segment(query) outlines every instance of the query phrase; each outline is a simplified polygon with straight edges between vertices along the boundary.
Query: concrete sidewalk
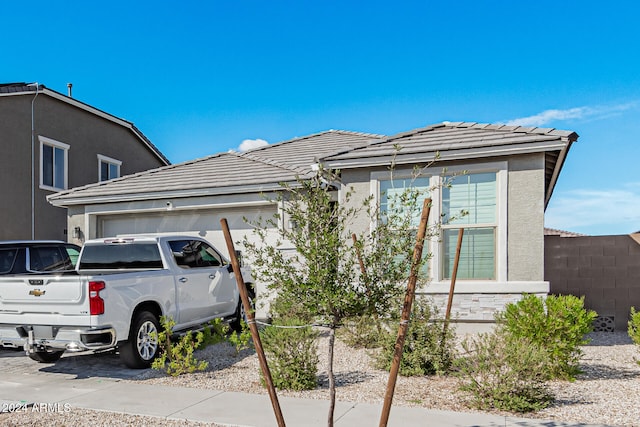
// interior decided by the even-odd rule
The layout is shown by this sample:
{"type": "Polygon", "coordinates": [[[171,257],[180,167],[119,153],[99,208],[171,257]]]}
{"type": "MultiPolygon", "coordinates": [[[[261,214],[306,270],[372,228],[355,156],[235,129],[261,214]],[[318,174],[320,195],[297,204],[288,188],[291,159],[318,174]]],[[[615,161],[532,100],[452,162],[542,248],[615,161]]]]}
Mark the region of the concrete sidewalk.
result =
{"type": "MultiPolygon", "coordinates": [[[[3,373],[0,379],[0,408],[6,408],[11,404],[35,405],[46,409],[46,404],[51,404],[48,410],[70,410],[81,408],[159,417],[172,420],[187,420],[216,423],[221,425],[266,427],[278,426],[268,394],[261,395],[233,392],[140,384],[107,378],[78,378],[74,376],[56,374],[38,375],[13,373],[3,373]]],[[[528,427],[585,426],[584,424],[499,416],[480,413],[466,413],[393,406],[390,413],[389,426],[454,427],[472,426],[503,427],[509,426],[528,427]]],[[[285,422],[289,426],[326,426],[329,402],[324,400],[303,399],[278,397],[285,422]]],[[[334,424],[339,427],[378,426],[382,404],[336,402],[334,424]]]]}

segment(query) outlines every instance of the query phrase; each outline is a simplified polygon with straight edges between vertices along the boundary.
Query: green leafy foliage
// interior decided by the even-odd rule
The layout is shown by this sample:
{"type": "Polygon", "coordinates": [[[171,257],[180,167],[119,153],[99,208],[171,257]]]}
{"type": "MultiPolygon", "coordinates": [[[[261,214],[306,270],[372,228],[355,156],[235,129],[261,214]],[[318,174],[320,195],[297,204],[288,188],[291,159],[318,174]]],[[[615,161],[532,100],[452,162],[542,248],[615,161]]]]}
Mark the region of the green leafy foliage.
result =
{"type": "Polygon", "coordinates": [[[243,350],[250,348],[252,343],[251,338],[252,338],[251,333],[249,327],[243,319],[240,324],[241,328],[240,331],[233,331],[227,335],[227,339],[230,343],[234,345],[237,355],[243,350]]]}
{"type": "MultiPolygon", "coordinates": [[[[423,298],[416,298],[413,307],[410,322],[405,340],[399,372],[402,376],[443,375],[450,371],[455,355],[455,335],[453,329],[444,327],[444,323],[434,321],[433,316],[435,309],[423,298]]],[[[397,335],[397,328],[385,328],[381,335],[382,348],[376,359],[376,366],[382,369],[390,370],[394,354],[397,335]]]]}
{"type": "Polygon", "coordinates": [[[304,322],[292,319],[282,320],[271,326],[266,327],[260,331],[261,341],[268,359],[273,382],[277,388],[293,390],[305,390],[314,389],[317,385],[317,370],[318,360],[316,340],[319,334],[309,326],[304,326],[304,322]]]}
{"type": "MultiPolygon", "coordinates": [[[[640,346],[640,312],[636,311],[635,307],[631,307],[630,314],[630,319],[628,323],[628,334],[634,343],[638,346],[640,346]]],[[[640,361],[637,363],[640,364],[640,361]]]]}
{"type": "Polygon", "coordinates": [[[584,309],[584,299],[569,295],[555,296],[549,296],[544,299],[533,295],[524,295],[520,301],[514,304],[508,304],[503,312],[495,316],[499,326],[507,335],[516,339],[521,338],[526,339],[544,349],[549,354],[549,362],[547,368],[551,377],[572,380],[579,372],[579,361],[582,354],[580,346],[589,342],[584,336],[593,330],[593,322],[597,316],[596,312],[584,309]]]}
{"type": "Polygon", "coordinates": [[[546,367],[549,362],[549,355],[543,348],[525,338],[514,338],[502,333],[492,333],[465,340],[462,344],[466,356],[457,359],[455,363],[461,382],[460,389],[470,394],[472,406],[485,410],[496,409],[517,412],[527,412],[539,410],[548,406],[553,397],[546,385],[550,373],[546,367]]]}
{"type": "Polygon", "coordinates": [[[197,371],[204,371],[207,367],[209,362],[197,360],[193,353],[204,342],[204,336],[203,332],[198,332],[194,336],[190,330],[176,342],[171,342],[172,329],[176,322],[173,319],[162,316],[160,320],[163,330],[158,333],[158,342],[161,348],[161,353],[152,363],[152,369],[162,370],[172,376],[176,376],[197,371]]]}
{"type": "MultiPolygon", "coordinates": [[[[330,420],[335,406],[335,382],[332,368],[335,333],[342,325],[362,316],[380,316],[395,310],[397,301],[409,272],[415,243],[414,226],[412,222],[428,194],[409,188],[402,197],[402,210],[387,212],[383,217],[372,196],[357,199],[353,188],[341,185],[339,173],[319,167],[316,175],[308,179],[300,179],[293,185],[284,185],[274,201],[280,208],[279,213],[271,218],[253,223],[254,235],[243,240],[243,245],[253,265],[255,274],[277,298],[271,309],[274,322],[285,322],[290,319],[302,319],[306,324],[319,323],[329,326],[328,372],[330,396],[330,420]],[[372,223],[377,225],[372,229],[367,226],[372,223]],[[335,200],[339,190],[340,201],[335,200]]],[[[311,384],[310,377],[302,375],[304,384],[311,384]]],[[[306,338],[296,337],[303,342],[302,349],[307,348],[306,338]]],[[[428,254],[420,262],[420,268],[428,258],[428,254]]]]}
{"type": "Polygon", "coordinates": [[[362,316],[352,319],[344,323],[342,328],[338,330],[337,335],[342,342],[353,348],[357,348],[376,349],[382,346],[382,337],[387,332],[383,328],[384,326],[378,317],[373,315],[362,315],[362,316]]]}

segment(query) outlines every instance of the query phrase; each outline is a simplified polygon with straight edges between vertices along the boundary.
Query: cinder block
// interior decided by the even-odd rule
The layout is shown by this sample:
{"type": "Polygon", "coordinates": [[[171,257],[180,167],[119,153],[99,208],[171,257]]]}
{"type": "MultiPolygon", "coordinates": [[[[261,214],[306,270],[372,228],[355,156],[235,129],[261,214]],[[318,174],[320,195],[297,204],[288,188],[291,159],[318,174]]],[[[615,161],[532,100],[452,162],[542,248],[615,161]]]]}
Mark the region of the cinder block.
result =
{"type": "Polygon", "coordinates": [[[603,269],[600,267],[586,267],[579,270],[579,277],[584,278],[599,279],[603,277],[603,269]]]}
{"type": "Polygon", "coordinates": [[[592,289],[594,281],[590,278],[568,278],[567,281],[567,288],[580,289],[592,289]]]}
{"type": "Polygon", "coordinates": [[[620,256],[616,256],[616,266],[623,267],[625,267],[633,265],[640,265],[640,255],[618,255],[620,256]]]}
{"type": "Polygon", "coordinates": [[[615,246],[620,243],[618,243],[618,239],[619,235],[609,235],[605,236],[592,236],[592,245],[605,247],[606,246],[615,246]]]}
{"type": "Polygon", "coordinates": [[[591,260],[591,265],[594,267],[615,266],[615,256],[607,256],[603,255],[603,256],[596,257],[592,257],[591,260]]]}
{"type": "Polygon", "coordinates": [[[607,246],[603,248],[603,252],[604,256],[615,256],[613,257],[622,256],[628,256],[629,254],[629,246],[625,244],[626,245],[607,246]]]}
{"type": "Polygon", "coordinates": [[[589,267],[592,265],[591,256],[572,256],[567,258],[567,266],[570,268],[578,268],[589,267]]]}
{"type": "Polygon", "coordinates": [[[597,280],[592,283],[592,287],[597,288],[602,288],[606,294],[608,289],[612,289],[616,288],[616,281],[614,277],[604,277],[602,278],[597,280]]]}
{"type": "Polygon", "coordinates": [[[579,249],[579,255],[584,256],[601,256],[604,254],[603,247],[601,246],[580,246],[579,249]]]}
{"type": "Polygon", "coordinates": [[[640,263],[637,265],[629,265],[627,268],[627,274],[629,278],[636,278],[640,279],[640,263]]]}

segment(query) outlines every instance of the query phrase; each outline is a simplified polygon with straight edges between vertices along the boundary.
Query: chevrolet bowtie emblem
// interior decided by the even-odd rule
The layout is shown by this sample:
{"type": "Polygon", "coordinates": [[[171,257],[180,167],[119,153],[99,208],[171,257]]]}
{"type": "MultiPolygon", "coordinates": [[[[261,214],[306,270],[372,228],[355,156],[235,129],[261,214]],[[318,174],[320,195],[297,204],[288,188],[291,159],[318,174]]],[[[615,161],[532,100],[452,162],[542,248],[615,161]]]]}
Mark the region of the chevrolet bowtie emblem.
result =
{"type": "Polygon", "coordinates": [[[39,289],[36,289],[29,291],[29,295],[32,295],[38,297],[43,295],[47,292],[46,291],[42,291],[39,289]]]}

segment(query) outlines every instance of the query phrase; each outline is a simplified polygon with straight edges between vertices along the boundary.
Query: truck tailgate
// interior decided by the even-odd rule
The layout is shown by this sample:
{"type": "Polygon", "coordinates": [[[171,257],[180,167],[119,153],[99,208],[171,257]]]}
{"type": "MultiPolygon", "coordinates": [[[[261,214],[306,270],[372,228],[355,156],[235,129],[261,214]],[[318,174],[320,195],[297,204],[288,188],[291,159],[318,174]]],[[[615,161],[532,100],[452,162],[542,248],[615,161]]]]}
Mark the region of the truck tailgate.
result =
{"type": "Polygon", "coordinates": [[[48,323],[61,321],[60,316],[73,316],[82,315],[87,316],[89,307],[86,290],[80,275],[72,274],[48,275],[7,276],[0,278],[0,323],[24,322],[28,316],[28,322],[37,324],[43,321],[48,323]]]}

